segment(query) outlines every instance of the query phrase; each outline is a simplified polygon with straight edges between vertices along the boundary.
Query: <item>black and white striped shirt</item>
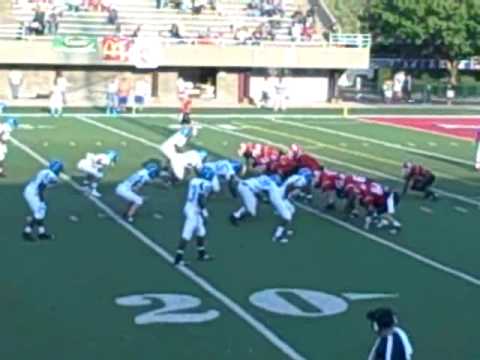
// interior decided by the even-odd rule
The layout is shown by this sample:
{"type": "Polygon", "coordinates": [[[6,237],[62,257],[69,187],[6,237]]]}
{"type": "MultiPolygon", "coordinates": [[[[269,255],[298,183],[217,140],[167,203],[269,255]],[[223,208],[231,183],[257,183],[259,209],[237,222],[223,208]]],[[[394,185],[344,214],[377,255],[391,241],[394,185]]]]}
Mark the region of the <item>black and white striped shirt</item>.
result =
{"type": "Polygon", "coordinates": [[[413,348],[406,333],[401,329],[397,327],[394,327],[391,333],[387,335],[379,337],[371,350],[368,360],[412,360],[413,348]]]}

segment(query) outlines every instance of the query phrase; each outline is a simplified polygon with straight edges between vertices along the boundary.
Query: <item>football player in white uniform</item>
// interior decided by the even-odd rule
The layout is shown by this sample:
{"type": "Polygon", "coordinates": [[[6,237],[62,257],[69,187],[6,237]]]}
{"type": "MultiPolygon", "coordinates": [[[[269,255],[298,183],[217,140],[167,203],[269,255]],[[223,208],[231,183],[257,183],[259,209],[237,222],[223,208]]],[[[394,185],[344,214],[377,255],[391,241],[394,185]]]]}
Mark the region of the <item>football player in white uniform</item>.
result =
{"type": "Polygon", "coordinates": [[[4,167],[4,163],[8,150],[7,145],[9,141],[11,136],[11,132],[18,127],[18,122],[16,118],[8,118],[4,123],[0,123],[0,177],[5,177],[6,175],[4,167]]]}
{"type": "Polygon", "coordinates": [[[159,177],[161,169],[157,163],[146,163],[144,167],[133,174],[120,184],[118,184],[115,191],[117,195],[128,202],[128,208],[124,215],[125,220],[131,223],[134,221],[134,217],[139,208],[144,204],[144,198],[137,193],[144,185],[151,182],[155,179],[159,177]]]}
{"type": "Polygon", "coordinates": [[[34,241],[34,231],[37,230],[37,237],[42,240],[52,239],[53,235],[47,233],[44,223],[47,211],[47,205],[44,198],[44,193],[46,189],[58,183],[58,178],[64,167],[63,162],[56,160],[49,163],[48,168],[40,171],[27,185],[24,190],[24,197],[32,213],[32,217],[27,217],[27,223],[23,231],[23,239],[30,241],[34,241]]]}
{"type": "Polygon", "coordinates": [[[183,259],[185,250],[188,244],[195,235],[197,242],[198,260],[203,261],[211,260],[213,258],[206,252],[205,245],[205,238],[207,233],[206,228],[206,221],[208,217],[208,211],[206,207],[206,201],[209,195],[212,191],[212,186],[211,181],[216,175],[210,167],[202,167],[199,171],[199,176],[190,180],[188,189],[188,193],[184,209],[185,220],[180,241],[178,245],[174,262],[175,265],[184,265],[183,259]]]}
{"type": "Polygon", "coordinates": [[[179,153],[179,152],[188,142],[192,137],[196,136],[196,129],[192,126],[184,126],[178,131],[170,137],[163,143],[160,145],[160,149],[167,159],[169,159],[172,163],[172,157],[179,153]]]}
{"type": "Polygon", "coordinates": [[[214,178],[212,180],[213,191],[218,193],[221,189],[221,181],[224,181],[228,183],[229,189],[233,197],[236,197],[236,183],[238,180],[238,176],[245,174],[246,170],[246,166],[239,161],[235,160],[229,160],[225,159],[212,162],[206,162],[203,166],[212,168],[215,174],[214,178]]]}
{"type": "Polygon", "coordinates": [[[170,165],[173,175],[173,181],[180,181],[184,179],[188,170],[195,169],[193,170],[198,170],[202,167],[204,162],[208,155],[208,153],[204,150],[190,150],[182,153],[178,153],[172,157],[170,161],[170,165]]]}
{"type": "Polygon", "coordinates": [[[290,199],[294,197],[295,195],[304,193],[305,191],[308,193],[312,185],[313,177],[313,172],[307,168],[301,168],[297,173],[288,177],[280,187],[278,194],[275,191],[275,198],[271,200],[281,219],[281,223],[277,226],[273,237],[273,241],[276,242],[284,243],[288,242],[288,236],[293,235],[293,230],[289,229],[295,212],[295,208],[290,199]]]}
{"type": "Polygon", "coordinates": [[[260,176],[254,177],[248,179],[242,180],[238,183],[237,191],[240,196],[242,203],[241,207],[230,215],[230,220],[234,225],[238,225],[239,221],[251,216],[255,217],[257,213],[258,201],[258,197],[265,193],[270,196],[275,191],[279,192],[279,185],[281,181],[276,175],[271,176],[261,175],[260,176]]]}
{"type": "Polygon", "coordinates": [[[96,154],[94,153],[87,153],[84,158],[79,161],[77,165],[77,169],[81,171],[85,176],[83,183],[86,187],[88,194],[95,197],[101,197],[101,195],[98,191],[97,188],[100,181],[103,178],[104,174],[103,170],[108,166],[112,166],[117,163],[119,155],[117,151],[113,150],[109,150],[108,152],[96,154]]]}

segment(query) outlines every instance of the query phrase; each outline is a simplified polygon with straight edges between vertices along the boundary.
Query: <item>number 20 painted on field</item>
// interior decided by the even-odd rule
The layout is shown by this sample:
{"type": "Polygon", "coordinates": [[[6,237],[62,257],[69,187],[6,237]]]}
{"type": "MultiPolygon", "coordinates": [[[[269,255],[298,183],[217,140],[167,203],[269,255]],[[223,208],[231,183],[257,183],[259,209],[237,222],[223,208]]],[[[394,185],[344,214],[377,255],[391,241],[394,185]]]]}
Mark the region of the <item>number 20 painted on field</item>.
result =
{"type": "MultiPolygon", "coordinates": [[[[272,313],[283,315],[314,318],[335,315],[344,312],[348,309],[348,303],[343,298],[333,295],[318,291],[288,288],[282,289],[266,289],[252,294],[249,299],[251,303],[257,307],[272,313]],[[287,293],[290,297],[295,296],[302,302],[308,303],[310,310],[305,311],[284,297],[287,293]]],[[[220,311],[214,310],[201,311],[195,310],[202,305],[201,299],[190,295],[182,294],[168,294],[148,293],[120,297],[115,300],[117,305],[129,307],[138,307],[157,306],[161,306],[138,315],[133,319],[136,325],[145,325],[159,323],[181,324],[190,323],[200,323],[214,320],[220,316],[220,311]]]]}

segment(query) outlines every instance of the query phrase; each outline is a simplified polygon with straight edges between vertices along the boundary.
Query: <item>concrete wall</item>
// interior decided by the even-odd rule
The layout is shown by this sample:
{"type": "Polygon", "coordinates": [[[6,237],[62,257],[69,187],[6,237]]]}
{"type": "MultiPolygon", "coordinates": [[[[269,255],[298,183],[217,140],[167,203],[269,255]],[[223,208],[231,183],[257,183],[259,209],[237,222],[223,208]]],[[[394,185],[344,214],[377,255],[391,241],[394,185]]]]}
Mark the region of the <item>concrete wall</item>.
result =
{"type": "MultiPolygon", "coordinates": [[[[224,68],[235,67],[253,68],[257,67],[280,68],[329,69],[368,69],[370,60],[370,48],[358,48],[287,46],[282,47],[264,46],[225,46],[203,45],[179,45],[164,47],[157,45],[161,56],[161,67],[203,67],[208,66],[224,68]]],[[[0,56],[0,64],[45,64],[56,65],[60,64],[77,65],[118,65],[133,66],[127,62],[106,62],[102,60],[101,52],[86,54],[80,54],[66,53],[53,49],[50,41],[26,41],[2,40],[0,44],[1,51],[0,56]],[[36,57],[31,54],[38,54],[36,57]]]]}

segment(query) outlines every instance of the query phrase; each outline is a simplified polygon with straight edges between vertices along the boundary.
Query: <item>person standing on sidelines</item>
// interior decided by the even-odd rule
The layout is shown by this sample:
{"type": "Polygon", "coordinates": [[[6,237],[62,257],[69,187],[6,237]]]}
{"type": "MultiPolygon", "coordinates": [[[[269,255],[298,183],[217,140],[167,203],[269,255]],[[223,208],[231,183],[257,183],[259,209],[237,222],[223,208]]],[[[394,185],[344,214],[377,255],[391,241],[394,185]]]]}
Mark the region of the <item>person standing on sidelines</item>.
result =
{"type": "Polygon", "coordinates": [[[106,114],[109,115],[117,115],[118,100],[117,95],[118,95],[118,91],[119,83],[117,78],[115,78],[108,82],[107,88],[106,101],[107,101],[106,114]]]}
{"type": "Polygon", "coordinates": [[[62,116],[63,113],[64,99],[62,88],[59,84],[55,84],[52,89],[49,102],[50,112],[51,116],[54,117],[58,117],[62,116]]]}
{"type": "Polygon", "coordinates": [[[275,93],[274,101],[273,106],[273,110],[276,112],[280,110],[285,112],[286,108],[287,90],[286,84],[284,78],[280,76],[275,83],[274,89],[275,93]]]}
{"type": "Polygon", "coordinates": [[[372,328],[378,337],[368,356],[368,360],[412,360],[413,348],[407,334],[401,328],[397,326],[397,319],[393,311],[388,308],[377,308],[367,313],[367,319],[371,322],[372,328]]]}
{"type": "Polygon", "coordinates": [[[480,171],[480,129],[477,129],[476,131],[475,138],[476,152],[475,169],[478,171],[480,171]]]}

